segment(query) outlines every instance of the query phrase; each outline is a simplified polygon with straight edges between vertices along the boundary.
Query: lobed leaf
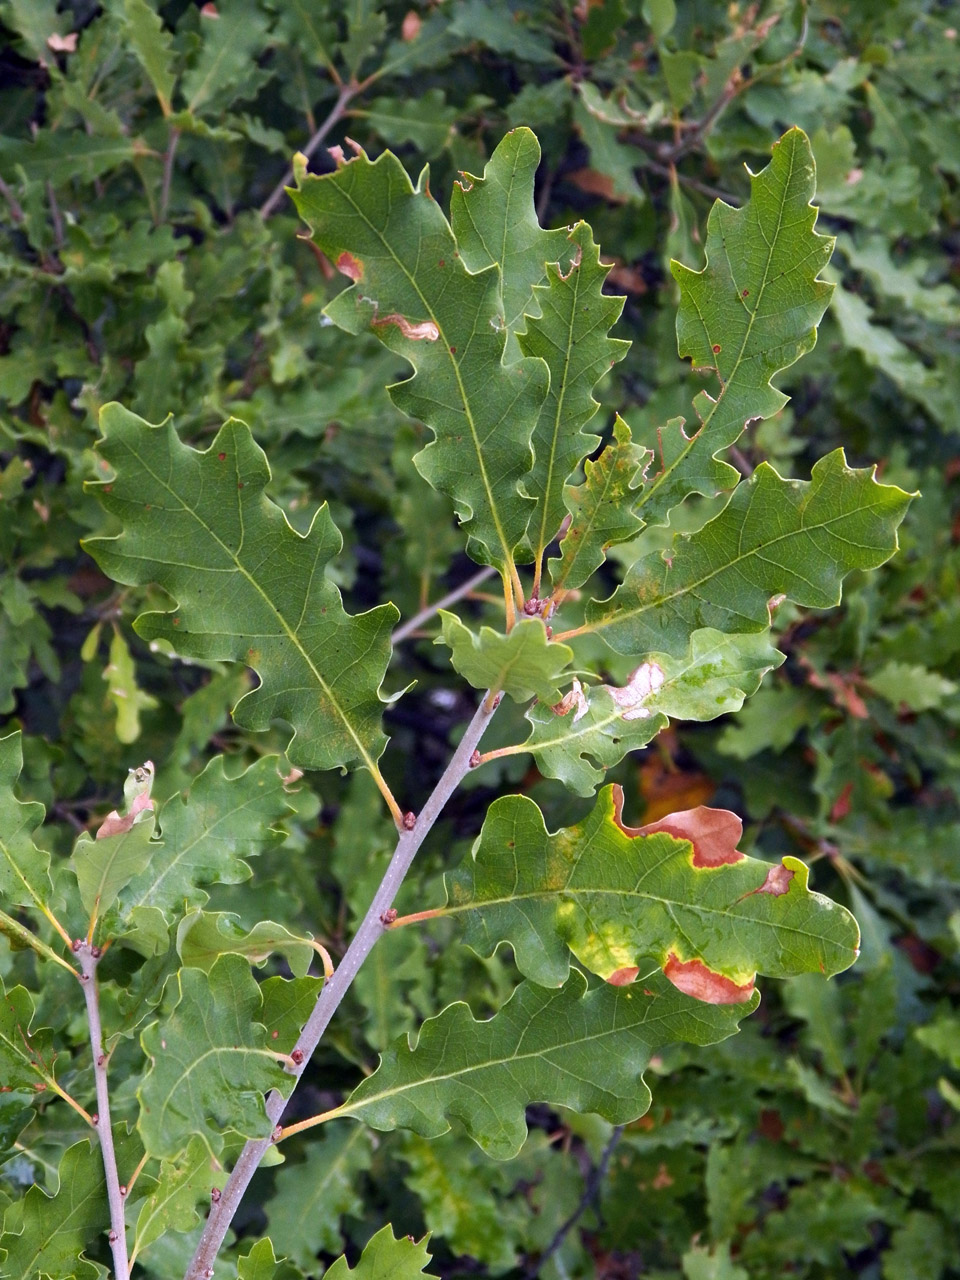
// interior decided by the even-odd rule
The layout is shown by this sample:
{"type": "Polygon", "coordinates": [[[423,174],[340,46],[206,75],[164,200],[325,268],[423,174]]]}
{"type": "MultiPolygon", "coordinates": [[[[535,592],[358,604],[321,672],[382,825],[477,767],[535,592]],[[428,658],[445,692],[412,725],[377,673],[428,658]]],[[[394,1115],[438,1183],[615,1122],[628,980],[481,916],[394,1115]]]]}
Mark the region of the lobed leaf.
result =
{"type": "Polygon", "coordinates": [[[541,774],[558,779],[579,795],[592,796],[608,770],[629,752],[643,747],[665,727],[669,719],[703,722],[740,709],[746,697],[755,693],[766,673],[782,664],[784,657],[773,645],[767,632],[755,635],[726,635],[709,627],[693,632],[687,652],[681,659],[662,653],[652,653],[623,689],[604,685],[585,690],[576,681],[572,692],[553,707],[535,703],[525,714],[532,727],[528,739],[508,753],[528,752],[534,756],[541,774]]]}
{"type": "Polygon", "coordinates": [[[636,492],[643,482],[643,472],[652,455],[650,451],[633,443],[629,425],[617,414],[614,426],[614,442],[607,446],[596,460],[585,462],[585,482],[566,490],[565,499],[571,522],[560,543],[560,558],[551,558],[549,565],[553,594],[574,589],[583,585],[604,562],[607,549],[612,545],[629,540],[642,530],[645,521],[634,511],[639,496],[636,492]]]}
{"type": "Polygon", "coordinates": [[[450,227],[429,190],[426,170],[415,189],[397,158],[387,151],[372,163],[362,150],[328,175],[308,175],[302,163],[292,197],[316,244],[354,284],[325,309],[334,322],[355,335],[371,327],[383,343],[411,363],[415,375],[389,389],[397,408],[432,427],[436,439],[416,457],[416,466],[431,485],[450,496],[480,560],[505,568],[513,563],[513,550],[521,542],[534,505],[520,484],[532,463],[531,435],[549,388],[549,372],[542,360],[522,358],[505,364],[506,328],[499,272],[494,266],[473,274],[467,268],[450,227]]]}
{"type": "Polygon", "coordinates": [[[897,550],[896,532],[912,497],[897,487],[877,484],[873,469],[850,470],[840,448],[814,464],[810,482],[784,480],[768,463],[761,464],[747,483],[740,484],[721,513],[693,535],[676,535],[670,553],[651,553],[633,564],[621,586],[606,600],[589,602],[585,630],[597,632],[617,652],[684,654],[692,631],[706,627],[729,633],[762,631],[769,625],[771,597],[780,595],[807,607],[826,608],[840,603],[842,578],[852,570],[878,567],[897,550]]]}
{"type": "Polygon", "coordinates": [[[34,1090],[43,1078],[52,1076],[55,1054],[52,1032],[48,1029],[30,1030],[35,1010],[33,996],[22,986],[18,985],[6,990],[0,980],[0,1085],[5,1090],[27,1089],[34,1090]]]}
{"type": "Polygon", "coordinates": [[[158,583],[178,604],[173,613],[146,613],[135,627],[146,640],[164,639],[183,657],[241,662],[257,671],[262,684],[238,702],[233,718],[244,728],[265,731],[276,718],[286,720],[295,732],[287,752],[292,763],[317,770],[364,763],[373,773],[386,741],[381,729],[381,683],[390,655],[389,633],[399,614],[391,604],[352,617],[343,610],[339,590],[325,575],[326,564],[341,550],[341,538],[324,504],[304,537],[295,532],[263,491],[270,477],[266,459],[244,424],[230,419],[204,452],[181,443],[170,421],[153,427],[115,403],[102,409],[100,453],[115,473],[113,480],[90,484],[106,509],[119,519],[124,529],[117,537],[91,539],[84,545],[113,579],[130,584],[158,583]]]}
{"type": "Polygon", "coordinates": [[[102,1273],[98,1265],[84,1256],[85,1248],[94,1246],[108,1220],[107,1197],[99,1148],[85,1139],[67,1148],[60,1161],[57,1192],[50,1197],[36,1184],[28,1189],[24,1198],[7,1206],[0,1238],[0,1251],[6,1251],[3,1261],[4,1275],[27,1278],[42,1277],[46,1280],[96,1280],[102,1273]]]}
{"type": "Polygon", "coordinates": [[[178,952],[184,965],[209,972],[220,956],[227,954],[244,956],[251,964],[262,964],[273,954],[283,955],[296,977],[305,976],[316,953],[310,940],[293,934],[283,926],[272,921],[260,921],[249,930],[244,930],[237,916],[231,913],[195,911],[184,917],[178,927],[176,942],[178,952]]]}
{"type": "Polygon", "coordinates": [[[451,666],[475,688],[506,693],[517,702],[526,702],[535,696],[551,704],[561,698],[558,683],[563,671],[573,659],[573,652],[568,646],[549,641],[543,620],[534,617],[521,619],[506,636],[488,627],[481,627],[479,634],[472,632],[453,614],[441,609],[442,633],[435,642],[446,644],[450,649],[451,666]]]}
{"type": "Polygon", "coordinates": [[[714,494],[738,484],[737,470],[715,456],[736,441],[750,420],[771,417],[788,399],[771,385],[771,378],[815,346],[817,326],[831,297],[832,286],[816,277],[829,261],[834,241],[813,231],[818,212],[811,202],[815,193],[816,170],[809,141],[801,129],[792,128],[774,145],[771,163],[760,174],[750,174],[751,198],[741,210],[716,200],[707,221],[706,266],[698,272],[677,262],[670,264],[680,290],[677,332],[680,356],[691,357],[695,368],[715,369],[722,385],[716,401],[703,391],[693,401],[701,426],[690,438],[683,433],[681,419],[674,419],[661,437],[662,453],[642,497],[643,514],[648,523],[661,522],[690,493],[714,494]]]}
{"type": "Polygon", "coordinates": [[[140,1040],[150,1062],[137,1093],[140,1104],[139,1132],[149,1155],[172,1158],[184,1150],[195,1134],[213,1156],[222,1152],[225,1133],[235,1133],[247,1138],[264,1138],[273,1128],[265,1108],[265,1094],[272,1089],[288,1092],[294,1079],[281,1068],[266,1027],[261,1022],[262,995],[246,961],[237,955],[221,956],[208,973],[192,968],[181,969],[174,979],[175,1008],[145,1030],[140,1040]]]}
{"type": "Polygon", "coordinates": [[[14,787],[20,776],[23,764],[21,734],[17,731],[0,739],[0,897],[11,906],[45,906],[52,891],[49,871],[50,854],[35,847],[33,833],[44,820],[44,808],[40,803],[19,801],[14,794],[14,787]]]}
{"type": "Polygon", "coordinates": [[[158,823],[160,836],[148,846],[149,865],[128,884],[120,896],[118,929],[134,945],[150,953],[149,938],[156,936],[167,942],[167,927],[173,910],[202,906],[208,896],[201,885],[238,883],[248,878],[251,870],[244,860],[276,847],[284,836],[274,825],[292,810],[277,768],[278,756],[263,757],[233,779],[225,774],[225,756],[216,756],[192,782],[187,792],[167,799],[160,811],[158,823]]]}
{"type": "Polygon", "coordinates": [[[201,1220],[197,1206],[202,1202],[209,1202],[211,1186],[222,1187],[227,1174],[211,1156],[209,1149],[200,1136],[191,1139],[183,1151],[173,1158],[162,1162],[155,1186],[140,1206],[134,1230],[131,1251],[131,1261],[170,1232],[190,1232],[201,1220]]]}
{"type": "Polygon", "coordinates": [[[410,1236],[395,1238],[391,1225],[387,1224],[372,1236],[365,1247],[356,1267],[350,1267],[342,1255],[324,1273],[327,1280],[416,1280],[428,1274],[425,1270],[432,1257],[427,1251],[427,1236],[418,1242],[410,1236]]]}
{"type": "Polygon", "coordinates": [[[807,972],[835,974],[854,963],[860,941],[856,923],[847,910],[808,889],[808,869],[794,857],[775,865],[746,856],[736,848],[743,826],[733,813],[699,807],[638,829],[628,828],[621,819],[622,791],[616,786],[605,788],[591,813],[577,826],[549,834],[537,804],[523,796],[500,797],[490,808],[472,855],[460,869],[445,875],[448,904],[439,914],[463,918],[466,942],[485,956],[507,941],[524,976],[544,985],[558,986],[568,978],[571,952],[589,970],[610,981],[625,981],[650,956],[681,989],[714,1003],[748,998],[758,972],[779,978],[807,972]]]}
{"type": "Polygon", "coordinates": [[[642,1076],[654,1051],[673,1041],[711,1044],[734,1033],[740,1020],[755,1009],[760,998],[755,993],[737,1005],[709,1006],[681,993],[659,974],[635,988],[605,986],[587,992],[585,976],[575,970],[561,989],[552,991],[528,982],[522,983],[492,1019],[477,1022],[466,1004],[458,1001],[424,1023],[415,1044],[403,1037],[383,1055],[379,1069],[360,1084],[336,1114],[352,1115],[379,1130],[407,1127],[427,1138],[446,1133],[455,1119],[462,1122],[471,1138],[495,1159],[510,1159],[519,1151],[526,1136],[525,1107],[535,1101],[597,1114],[614,1123],[628,1123],[646,1112],[651,1096],[642,1076]]]}

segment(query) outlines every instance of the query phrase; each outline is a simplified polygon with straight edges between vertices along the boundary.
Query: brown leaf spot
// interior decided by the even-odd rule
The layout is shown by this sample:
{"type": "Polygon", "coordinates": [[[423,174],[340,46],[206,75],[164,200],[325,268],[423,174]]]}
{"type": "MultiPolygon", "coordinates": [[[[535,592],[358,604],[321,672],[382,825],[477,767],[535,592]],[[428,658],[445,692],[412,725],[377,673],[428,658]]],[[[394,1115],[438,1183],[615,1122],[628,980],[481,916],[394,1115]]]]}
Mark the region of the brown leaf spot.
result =
{"type": "Polygon", "coordinates": [[[636,979],[640,970],[636,967],[623,967],[610,974],[607,979],[608,984],[617,987],[627,986],[633,983],[636,979]]]}
{"type": "Polygon", "coordinates": [[[414,10],[409,10],[405,16],[401,25],[401,34],[402,38],[406,43],[415,40],[419,34],[422,25],[422,21],[420,17],[414,10]]]}
{"type": "Polygon", "coordinates": [[[747,289],[743,289],[741,293],[741,296],[745,298],[749,296],[749,290],[747,289]]]}
{"type": "Polygon", "coordinates": [[[720,344],[715,344],[711,347],[714,354],[719,354],[722,349],[720,344]]]}
{"type": "Polygon", "coordinates": [[[221,451],[217,455],[219,461],[225,461],[227,456],[226,453],[221,451]]]}
{"type": "Polygon", "coordinates": [[[412,322],[405,317],[397,313],[392,313],[383,317],[378,317],[371,322],[373,327],[381,327],[392,324],[397,326],[406,338],[416,341],[422,340],[435,341],[439,338],[439,328],[433,321],[412,322]]]}
{"type": "Polygon", "coordinates": [[[682,961],[671,951],[663,971],[668,980],[680,991],[697,999],[710,1004],[728,1004],[745,1002],[751,997],[755,985],[753,980],[741,985],[726,977],[711,970],[700,959],[682,961]]]}
{"type": "Polygon", "coordinates": [[[851,797],[853,789],[853,782],[848,782],[843,788],[840,794],[830,810],[830,820],[835,823],[840,821],[849,815],[851,808],[851,797]]]}
{"type": "Polygon", "coordinates": [[[703,806],[674,813],[638,828],[632,828],[625,825],[622,819],[623,791],[617,784],[613,791],[614,821],[627,837],[645,836],[662,833],[693,844],[692,866],[699,869],[736,864],[746,856],[736,848],[742,833],[742,820],[731,811],[703,806]]]}
{"type": "Polygon", "coordinates": [[[335,265],[337,270],[351,279],[356,282],[363,278],[363,267],[361,262],[355,257],[347,251],[343,251],[338,257],[335,265]]]}
{"type": "Polygon", "coordinates": [[[787,893],[795,873],[782,864],[770,867],[762,885],[753,892],[767,894],[774,896],[781,896],[787,893]]]}

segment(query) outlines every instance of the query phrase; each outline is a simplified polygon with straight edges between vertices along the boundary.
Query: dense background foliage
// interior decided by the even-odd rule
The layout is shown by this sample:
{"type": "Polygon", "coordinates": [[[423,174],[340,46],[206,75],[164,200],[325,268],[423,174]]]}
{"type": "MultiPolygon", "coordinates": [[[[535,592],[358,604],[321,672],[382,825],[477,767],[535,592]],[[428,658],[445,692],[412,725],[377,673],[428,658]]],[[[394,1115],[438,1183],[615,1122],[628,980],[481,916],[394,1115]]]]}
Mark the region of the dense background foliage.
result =
{"type": "MultiPolygon", "coordinates": [[[[459,169],[477,173],[505,130],[526,123],[541,137],[538,209],[546,227],[587,216],[613,270],[607,288],[629,298],[617,334],[634,343],[602,389],[646,445],[703,381],[677,358],[671,256],[699,268],[705,215],[716,195],[736,205],[786,126],[803,126],[817,155],[820,228],[839,237],[829,277],[838,284],[815,351],[780,379],[792,402],[731,452],[745,474],[763,457],[799,476],[826,450],[843,444],[854,466],[882,457],[882,478],[922,492],[901,532],[901,554],[885,569],[850,579],[841,611],[779,616],[786,663],[735,718],[668,734],[611,773],[642,820],[711,800],[742,812],[754,853],[814,861],[814,884],[853,908],[865,938],[858,966],[831,984],[804,978],[765,986],[763,1007],[723,1046],[672,1050],[657,1063],[653,1110],[610,1146],[610,1125],[540,1110],[520,1158],[496,1165],[456,1133],[430,1144],[402,1132],[379,1138],[351,1125],[286,1145],[287,1165],[262,1171],[237,1230],[272,1235],[299,1266],[355,1249],[387,1220],[398,1233],[430,1231],[437,1274],[536,1274],[556,1276],[746,1277],[855,1275],[915,1280],[958,1274],[960,1020],[954,1012],[960,947],[960,589],[960,489],[956,405],[960,396],[959,11],[927,0],[722,4],[712,0],[444,0],[412,6],[364,0],[222,0],[221,4],[3,0],[0,69],[0,715],[24,731],[23,795],[48,805],[47,844],[62,855],[115,804],[127,768],[152,757],[162,800],[222,751],[248,764],[284,740],[238,732],[227,712],[249,683],[237,670],[173,662],[129,625],[157,593],[112,589],[78,542],[111,526],[82,481],[96,477],[97,410],[114,398],[153,422],[173,412],[185,439],[203,445],[230,413],[249,423],[272,461],[271,493],[301,530],[325,498],[347,540],[335,572],[352,611],[391,598],[407,617],[471,575],[446,499],[427,488],[409,461],[424,433],[397,413],[383,389],[403,366],[372,338],[349,339],[319,315],[343,282],[305,240],[282,185],[291,153],[314,139],[396,150],[414,176],[425,161],[444,204],[459,169]],[[595,1192],[585,1214],[549,1251],[586,1189],[595,1192]],[[271,1201],[296,1180],[296,1213],[271,1201]]],[[[222,885],[210,901],[248,928],[265,915],[313,930],[337,954],[378,877],[393,832],[367,774],[324,774],[297,793],[284,849],[259,865],[256,896],[222,885]]],[[[305,1086],[304,1115],[335,1103],[393,1037],[465,991],[477,1016],[497,1008],[517,978],[507,952],[480,961],[435,925],[429,947],[405,930],[379,943],[305,1086]]],[[[394,792],[418,807],[471,708],[430,623],[398,652],[390,687],[418,684],[386,718],[395,745],[383,762],[394,792]]],[[[498,786],[545,802],[553,824],[581,817],[585,805],[514,758],[477,774],[455,798],[398,904],[409,912],[442,899],[438,873],[456,861],[498,786]]],[[[22,1099],[0,1099],[0,1200],[13,1201],[33,1179],[54,1186],[58,1153],[24,1127],[22,1099]]],[[[77,1047],[74,1077],[84,1069],[84,1027],[58,987],[42,999],[37,1021],[77,1047]]],[[[29,977],[32,958],[3,944],[0,971],[8,984],[29,977]]],[[[174,1236],[147,1271],[170,1277],[190,1245],[174,1236]]],[[[705,499],[681,515],[691,528],[714,509],[705,499]]],[[[517,736],[506,713],[485,747],[517,736]]],[[[64,1142],[84,1127],[63,1107],[64,1142]]],[[[311,163],[322,172],[334,163],[318,143],[311,163]]]]}

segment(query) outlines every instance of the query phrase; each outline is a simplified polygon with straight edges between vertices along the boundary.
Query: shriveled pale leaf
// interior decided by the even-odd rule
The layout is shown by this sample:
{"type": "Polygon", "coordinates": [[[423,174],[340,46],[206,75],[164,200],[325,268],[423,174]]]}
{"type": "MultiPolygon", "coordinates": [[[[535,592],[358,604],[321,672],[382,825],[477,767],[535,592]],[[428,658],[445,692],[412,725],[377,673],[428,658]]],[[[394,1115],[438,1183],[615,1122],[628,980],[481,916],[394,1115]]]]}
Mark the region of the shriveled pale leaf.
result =
{"type": "Polygon", "coordinates": [[[174,1158],[161,1163],[155,1186],[140,1206],[132,1239],[131,1254],[142,1255],[150,1246],[169,1232],[190,1232],[202,1219],[197,1205],[209,1206],[211,1187],[222,1187],[226,1179],[226,1172],[211,1156],[209,1149],[199,1136],[191,1139],[185,1149],[174,1158]]]}
{"type": "Polygon", "coordinates": [[[31,1030],[31,1023],[34,1013],[34,997],[21,985],[5,991],[0,981],[0,1085],[8,1089],[33,1089],[43,1077],[52,1075],[56,1053],[53,1047],[53,1035],[48,1029],[31,1030]]]}
{"type": "Polygon", "coordinates": [[[237,1269],[238,1280],[302,1280],[303,1273],[283,1256],[278,1260],[274,1252],[273,1243],[268,1237],[257,1242],[248,1254],[241,1255],[238,1260],[237,1269]]]}
{"type": "Polygon", "coordinates": [[[455,670],[475,688],[502,691],[518,702],[526,702],[535,696],[549,703],[556,702],[560,697],[558,682],[563,671],[573,659],[573,652],[568,646],[548,640],[544,623],[540,618],[522,618],[506,636],[484,625],[478,634],[471,631],[453,614],[441,609],[442,635],[435,641],[451,648],[450,661],[455,670]]]}
{"type": "Polygon", "coordinates": [[[549,371],[541,360],[523,358],[505,365],[506,322],[500,294],[500,274],[495,266],[474,274],[467,270],[450,227],[429,191],[426,172],[415,190],[398,159],[387,151],[373,163],[362,151],[332,173],[315,177],[300,164],[293,199],[315,242],[354,284],[325,309],[334,322],[355,335],[371,328],[385,344],[412,364],[415,375],[389,389],[397,408],[432,427],[436,439],[415,457],[418,469],[431,485],[449,495],[479,559],[502,567],[512,562],[514,548],[521,542],[534,505],[520,484],[533,463],[531,437],[549,388],[549,371]]]}
{"type": "Polygon", "coordinates": [[[745,699],[756,692],[764,675],[784,662],[784,656],[772,644],[768,632],[754,635],[726,635],[709,627],[693,632],[686,654],[680,658],[654,652],[622,690],[604,685],[566,695],[557,708],[535,704],[525,714],[533,729],[519,749],[534,754],[540,772],[560,780],[579,795],[590,796],[603,780],[605,770],[619,762],[627,752],[643,747],[667,725],[667,718],[701,722],[741,709],[745,699]]]}
{"type": "Polygon", "coordinates": [[[276,1175],[276,1193],[264,1206],[270,1236],[283,1243],[283,1249],[291,1260],[304,1269],[314,1267],[318,1253],[337,1253],[343,1246],[340,1224],[343,1215],[361,1216],[363,1207],[358,1184],[361,1176],[370,1166],[373,1150],[371,1135],[363,1126],[349,1123],[334,1125],[310,1141],[305,1162],[295,1164],[287,1162],[276,1175]]]}
{"type": "Polygon", "coordinates": [[[676,535],[669,553],[651,553],[634,564],[616,592],[605,601],[588,604],[586,630],[596,631],[617,652],[684,654],[692,631],[707,627],[730,633],[759,632],[768,627],[770,598],[781,595],[807,607],[824,608],[839,604],[842,578],[854,569],[874,568],[885,562],[897,548],[896,530],[912,498],[899,488],[876,483],[872,469],[849,469],[841,448],[815,463],[810,482],[784,480],[767,462],[760,465],[748,482],[740,484],[721,513],[693,535],[676,535]]]}
{"type": "Polygon", "coordinates": [[[248,1138],[265,1138],[273,1129],[263,1101],[271,1089],[288,1092],[294,1080],[279,1064],[267,1029],[260,1020],[262,1003],[260,990],[245,959],[229,954],[218,959],[209,973],[189,968],[181,969],[174,979],[179,997],[173,1011],[148,1027],[140,1039],[150,1062],[137,1094],[140,1104],[139,1131],[146,1150],[154,1157],[176,1157],[196,1134],[214,1156],[222,1150],[226,1131],[248,1138]]]}
{"type": "Polygon", "coordinates": [[[549,565],[553,593],[581,587],[604,562],[606,548],[634,537],[645,525],[634,509],[638,498],[637,491],[643,482],[642,472],[652,455],[650,451],[633,443],[629,425],[618,414],[614,426],[614,442],[607,446],[595,461],[585,461],[585,483],[567,489],[564,499],[572,520],[560,544],[560,559],[552,558],[549,565]]]}
{"type": "Polygon", "coordinates": [[[277,846],[283,835],[275,826],[292,808],[277,769],[278,756],[263,757],[235,778],[226,777],[224,756],[214,757],[185,793],[171,797],[162,807],[159,816],[159,838],[151,845],[149,866],[131,881],[120,898],[121,919],[135,928],[143,911],[169,912],[175,908],[202,906],[209,896],[199,887],[209,883],[234,884],[249,878],[250,869],[244,860],[277,846]]]}
{"type": "Polygon", "coordinates": [[[511,130],[496,146],[480,177],[463,171],[450,196],[450,219],[457,246],[467,270],[475,274],[495,265],[500,270],[499,284],[507,335],[506,358],[512,362],[522,354],[515,336],[523,328],[535,286],[541,285],[546,277],[548,263],[557,264],[566,272],[577,250],[568,229],[546,230],[540,226],[534,203],[534,180],[541,156],[539,141],[530,129],[522,127],[511,130]]]}
{"type": "Polygon", "coordinates": [[[20,731],[0,738],[0,897],[7,906],[36,906],[47,903],[52,889],[49,872],[50,854],[35,847],[33,833],[43,821],[44,809],[40,803],[19,801],[14,794],[14,786],[19,778],[23,763],[20,731]]]}
{"type": "Polygon", "coordinates": [[[716,369],[722,387],[715,401],[704,391],[693,401],[701,426],[687,439],[676,419],[642,496],[643,515],[648,522],[659,522],[690,493],[712,494],[733,487],[739,479],[736,469],[714,456],[735,442],[750,420],[771,417],[788,399],[771,385],[772,376],[791,365],[814,346],[818,324],[830,298],[833,287],[817,278],[832,253],[833,239],[814,232],[817,210],[810,204],[815,192],[815,165],[808,140],[801,130],[793,127],[774,146],[771,164],[751,178],[751,199],[741,210],[716,200],[707,222],[706,266],[698,272],[674,261],[671,268],[681,290],[677,329],[680,356],[691,357],[694,367],[716,369]]]}
{"type": "Polygon", "coordinates": [[[424,1270],[433,1256],[427,1252],[427,1237],[418,1242],[409,1236],[395,1238],[391,1224],[387,1224],[370,1238],[356,1267],[351,1268],[342,1255],[324,1272],[325,1280],[415,1280],[424,1275],[430,1275],[424,1270]]]}
{"type": "Polygon", "coordinates": [[[116,734],[119,741],[125,744],[131,744],[139,738],[141,730],[140,717],[142,712],[159,706],[157,700],[140,689],[137,683],[135,665],[129,647],[119,631],[114,631],[111,639],[108,664],[103,673],[107,686],[107,696],[116,711],[116,734]]]}
{"type": "Polygon", "coordinates": [[[159,14],[144,0],[123,0],[123,11],[125,30],[129,45],[146,73],[155,90],[164,115],[169,115],[176,76],[172,64],[172,36],[165,28],[159,14]]]}
{"type": "Polygon", "coordinates": [[[127,829],[95,839],[83,833],[76,842],[71,859],[72,867],[76,875],[82,904],[88,913],[100,915],[111,907],[123,889],[148,866],[155,847],[151,843],[155,823],[153,811],[148,809],[135,815],[135,820],[127,829]]]}
{"type": "Polygon", "coordinates": [[[341,538],[325,505],[317,512],[308,535],[300,536],[263,492],[270,475],[266,459],[245,425],[231,419],[203,453],[181,443],[170,421],[154,427],[114,403],[101,411],[101,455],[115,473],[113,480],[91,484],[104,506],[124,524],[118,537],[92,539],[85,546],[114,580],[130,584],[159,583],[178,604],[174,613],[147,613],[138,618],[135,629],[148,640],[162,638],[184,657],[242,662],[259,673],[261,686],[241,699],[233,715],[242,728],[264,730],[280,717],[295,730],[287,752],[292,764],[321,769],[361,763],[373,768],[384,747],[379,689],[390,656],[389,633],[399,614],[391,604],[352,617],[343,610],[339,589],[324,575],[327,564],[341,550],[341,538]]]}
{"type": "Polygon", "coordinates": [[[463,918],[466,942],[485,955],[508,942],[525,977],[555,987],[567,979],[571,952],[584,966],[605,979],[616,980],[651,956],[684,991],[694,993],[698,978],[704,999],[720,1002],[750,995],[757,972],[780,978],[807,972],[834,974],[852,965],[860,940],[855,920],[844,908],[808,890],[807,866],[791,856],[778,865],[747,857],[736,848],[743,826],[732,812],[699,807],[634,830],[622,824],[622,792],[617,786],[605,788],[591,813],[579,825],[548,834],[539,807],[523,795],[503,797],[491,805],[472,855],[461,868],[445,876],[448,904],[441,914],[463,918]]]}
{"type": "Polygon", "coordinates": [[[757,1008],[757,994],[736,1005],[707,1005],[679,992],[660,974],[632,987],[603,986],[587,993],[585,976],[575,970],[561,990],[550,990],[524,981],[492,1019],[477,1022],[466,1004],[458,1001],[424,1024],[414,1045],[403,1037],[384,1054],[377,1072],[361,1083],[340,1110],[378,1129],[409,1128],[427,1138],[447,1133],[453,1120],[460,1120],[471,1137],[492,1157],[506,1160],[517,1154],[526,1136],[525,1107],[535,1101],[596,1113],[612,1123],[629,1123],[648,1110],[651,1095],[641,1076],[656,1049],[678,1040],[701,1044],[713,1043],[735,1033],[740,1020],[757,1008]]]}
{"type": "Polygon", "coordinates": [[[295,976],[304,977],[316,953],[311,942],[290,932],[282,925],[263,920],[247,931],[239,924],[238,917],[230,913],[196,911],[184,917],[177,930],[177,948],[184,965],[209,971],[222,954],[243,955],[251,964],[262,964],[273,954],[283,954],[295,976]]]}
{"type": "Polygon", "coordinates": [[[0,1251],[7,1251],[2,1264],[3,1275],[32,1280],[40,1276],[47,1280],[96,1280],[102,1273],[99,1267],[84,1256],[85,1248],[96,1248],[110,1224],[100,1149],[85,1139],[66,1149],[60,1162],[58,1191],[50,1197],[36,1185],[28,1190],[24,1199],[9,1206],[4,1217],[4,1230],[0,1238],[0,1251]]]}

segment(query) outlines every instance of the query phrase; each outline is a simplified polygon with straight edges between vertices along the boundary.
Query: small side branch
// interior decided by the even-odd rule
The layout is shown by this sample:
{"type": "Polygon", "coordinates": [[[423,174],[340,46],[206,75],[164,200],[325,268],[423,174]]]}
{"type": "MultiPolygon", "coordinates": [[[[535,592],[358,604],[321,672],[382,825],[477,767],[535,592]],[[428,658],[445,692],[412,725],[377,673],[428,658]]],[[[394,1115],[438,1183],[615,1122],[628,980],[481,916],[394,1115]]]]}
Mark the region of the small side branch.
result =
{"type": "Polygon", "coordinates": [[[101,951],[84,940],[79,940],[72,945],[79,959],[81,970],[78,979],[84,991],[95,1079],[98,1111],[96,1126],[99,1138],[106,1183],[111,1225],[109,1237],[114,1263],[114,1280],[129,1280],[129,1266],[125,1235],[124,1212],[124,1199],[121,1191],[112,1134],[108,1084],[96,976],[101,951]]]}
{"type": "MultiPolygon", "coordinates": [[[[471,767],[471,759],[500,701],[483,698],[444,772],[419,815],[399,832],[395,851],[377,891],[353,939],[330,980],[325,985],[290,1057],[297,1062],[290,1075],[299,1080],[327,1027],[366,958],[389,925],[391,905],[416,854],[456,787],[471,767]]],[[[277,1127],[271,1137],[246,1143],[218,1200],[213,1206],[184,1280],[209,1280],[220,1248],[242,1198],[263,1157],[275,1138],[287,1099],[275,1091],[267,1097],[266,1110],[272,1124],[277,1127]]]]}
{"type": "Polygon", "coordinates": [[[558,1252],[567,1236],[583,1214],[591,1205],[598,1194],[604,1179],[614,1150],[619,1142],[625,1127],[620,1125],[614,1128],[597,1164],[590,1173],[580,1200],[572,1213],[561,1225],[545,1250],[533,1263],[527,1271],[528,1276],[538,1275],[549,1260],[558,1252]]]}
{"type": "Polygon", "coordinates": [[[468,595],[497,572],[494,567],[488,565],[434,603],[423,608],[406,622],[398,626],[392,633],[391,640],[394,646],[414,633],[427,621],[439,611],[448,607],[468,595]]]}
{"type": "MultiPolygon", "coordinates": [[[[327,116],[301,150],[308,158],[312,156],[338,121],[343,117],[350,102],[361,90],[362,86],[352,82],[340,86],[336,101],[327,116]]],[[[291,166],[260,208],[260,215],[265,220],[271,216],[283,198],[286,188],[293,177],[293,170],[291,166]]]]}

